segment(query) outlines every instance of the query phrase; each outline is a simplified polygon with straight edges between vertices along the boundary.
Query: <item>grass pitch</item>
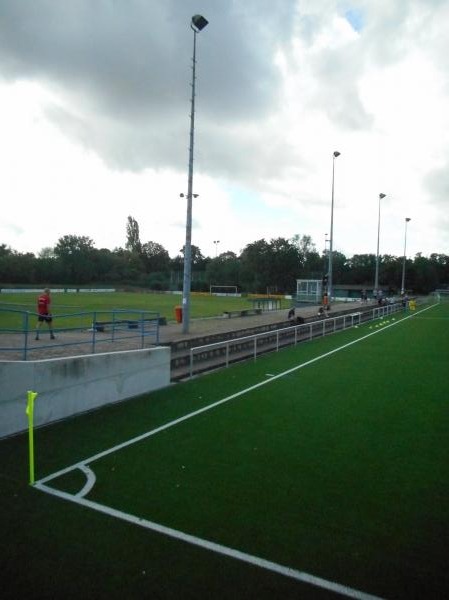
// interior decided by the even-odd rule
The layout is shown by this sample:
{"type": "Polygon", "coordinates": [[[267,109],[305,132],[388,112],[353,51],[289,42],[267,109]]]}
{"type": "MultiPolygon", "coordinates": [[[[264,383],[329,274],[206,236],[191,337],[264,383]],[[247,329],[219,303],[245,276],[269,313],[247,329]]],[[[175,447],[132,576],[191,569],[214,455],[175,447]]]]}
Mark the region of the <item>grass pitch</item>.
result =
{"type": "MultiPolygon", "coordinates": [[[[107,313],[117,309],[124,310],[154,311],[169,321],[175,319],[175,307],[182,304],[182,296],[175,294],[132,292],[96,293],[52,293],[52,309],[55,327],[75,327],[81,325],[81,316],[70,318],[71,315],[87,312],[94,312],[107,313]],[[58,315],[64,315],[63,319],[57,319],[58,315]]],[[[202,318],[222,315],[224,311],[229,311],[247,309],[253,306],[247,298],[237,297],[212,296],[208,294],[191,294],[191,318],[202,318]]],[[[0,329],[9,328],[22,329],[23,323],[23,314],[10,311],[28,311],[32,314],[36,312],[37,295],[32,293],[8,294],[3,292],[0,296],[0,329]]],[[[286,308],[290,306],[290,300],[281,299],[281,307],[286,308]]],[[[36,320],[32,318],[33,328],[36,320]]]]}
{"type": "Polygon", "coordinates": [[[75,496],[87,482],[78,467],[46,483],[54,490],[64,492],[71,503],[27,486],[26,436],[0,441],[2,545],[2,572],[13,597],[26,592],[30,597],[197,598],[330,598],[355,591],[356,597],[415,598],[444,598],[449,591],[446,557],[449,524],[447,463],[449,458],[447,389],[449,307],[440,305],[371,330],[368,325],[318,340],[142,397],[36,431],[37,477],[41,478],[80,462],[95,473],[95,484],[86,496],[75,496]],[[238,553],[316,577],[316,586],[240,559],[238,553]],[[235,551],[228,556],[143,526],[147,522],[235,551]],[[114,447],[163,426],[167,428],[114,451],[114,447]],[[212,407],[168,427],[170,423],[207,407],[212,407]],[[136,522],[125,521],[120,515],[131,516],[136,522]]]}

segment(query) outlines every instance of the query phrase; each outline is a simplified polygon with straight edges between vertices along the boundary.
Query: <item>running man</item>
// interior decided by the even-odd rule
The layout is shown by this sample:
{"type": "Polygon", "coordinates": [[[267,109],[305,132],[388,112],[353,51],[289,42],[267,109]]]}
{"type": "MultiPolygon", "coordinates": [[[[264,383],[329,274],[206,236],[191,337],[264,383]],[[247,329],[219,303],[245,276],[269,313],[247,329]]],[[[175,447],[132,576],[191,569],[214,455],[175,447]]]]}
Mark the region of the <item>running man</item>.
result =
{"type": "Polygon", "coordinates": [[[50,333],[50,338],[55,339],[52,327],[52,316],[50,312],[51,297],[50,296],[50,289],[46,288],[43,293],[38,298],[37,304],[38,320],[36,327],[36,335],[35,339],[39,341],[39,332],[43,322],[47,323],[50,333]]]}

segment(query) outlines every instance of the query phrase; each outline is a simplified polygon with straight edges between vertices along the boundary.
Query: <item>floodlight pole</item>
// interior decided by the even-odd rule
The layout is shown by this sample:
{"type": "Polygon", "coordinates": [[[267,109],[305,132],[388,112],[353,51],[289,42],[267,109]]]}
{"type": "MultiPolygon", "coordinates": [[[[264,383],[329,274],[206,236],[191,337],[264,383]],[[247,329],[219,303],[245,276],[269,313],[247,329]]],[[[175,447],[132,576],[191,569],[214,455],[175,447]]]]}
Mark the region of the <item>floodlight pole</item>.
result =
{"type": "Polygon", "coordinates": [[[405,230],[404,247],[403,264],[402,273],[401,294],[402,296],[405,292],[405,276],[406,258],[406,254],[407,232],[407,225],[411,218],[405,218],[405,230]]]}
{"type": "Polygon", "coordinates": [[[191,271],[191,244],[192,222],[192,202],[193,192],[193,171],[194,149],[194,131],[195,109],[196,58],[196,35],[209,23],[206,19],[200,15],[193,15],[191,22],[191,28],[194,34],[193,43],[192,76],[192,85],[190,123],[190,138],[189,155],[188,178],[187,205],[186,232],[186,239],[184,249],[184,264],[183,293],[182,306],[183,310],[182,323],[182,333],[189,333],[190,311],[191,271]]]}
{"type": "Polygon", "coordinates": [[[378,294],[379,284],[379,252],[380,230],[380,210],[381,200],[386,197],[386,194],[381,193],[379,194],[378,211],[378,222],[377,243],[376,264],[375,271],[374,294],[376,298],[378,294]]]}
{"type": "Polygon", "coordinates": [[[215,246],[215,256],[217,259],[218,251],[218,245],[220,242],[220,240],[214,240],[213,242],[215,246]]]}
{"type": "Polygon", "coordinates": [[[335,168],[335,159],[340,156],[340,152],[334,150],[333,157],[332,180],[331,214],[330,235],[329,252],[328,275],[328,296],[329,302],[331,301],[333,292],[332,272],[333,260],[333,224],[334,202],[334,190],[335,168]]]}
{"type": "MultiPolygon", "coordinates": [[[[328,248],[327,246],[329,242],[328,235],[328,233],[325,234],[324,255],[324,263],[323,270],[324,278],[326,277],[328,264],[328,248]]],[[[325,290],[324,287],[324,279],[323,282],[323,288],[322,293],[327,292],[327,286],[325,290]]]]}

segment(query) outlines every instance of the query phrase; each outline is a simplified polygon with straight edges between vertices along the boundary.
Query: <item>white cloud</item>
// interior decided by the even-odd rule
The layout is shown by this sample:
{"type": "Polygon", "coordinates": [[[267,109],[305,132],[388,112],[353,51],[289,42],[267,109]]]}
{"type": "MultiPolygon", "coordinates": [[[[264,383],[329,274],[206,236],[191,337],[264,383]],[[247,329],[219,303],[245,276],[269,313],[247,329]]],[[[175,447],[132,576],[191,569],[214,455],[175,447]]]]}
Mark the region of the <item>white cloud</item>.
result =
{"type": "Polygon", "coordinates": [[[449,123],[447,110],[449,91],[447,26],[449,15],[447,2],[417,0],[346,1],[326,0],[233,3],[184,1],[179,15],[178,4],[130,1],[126,16],[107,2],[86,5],[85,0],[59,6],[51,19],[46,18],[54,3],[38,0],[26,19],[19,3],[4,1],[0,10],[4,26],[0,65],[6,78],[0,86],[1,165],[0,194],[7,209],[0,217],[0,241],[18,250],[36,252],[66,234],[88,235],[98,247],[124,246],[128,214],[139,221],[142,242],[152,240],[165,246],[174,257],[185,239],[185,201],[178,196],[187,186],[190,75],[192,37],[188,25],[189,15],[204,11],[211,24],[199,35],[194,189],[195,193],[193,242],[207,255],[215,255],[213,240],[220,239],[220,251],[237,251],[258,238],[290,237],[297,233],[311,235],[321,251],[330,223],[332,151],[342,152],[336,163],[334,232],[334,247],[348,254],[375,252],[377,229],[377,194],[388,194],[382,204],[381,252],[402,255],[404,217],[410,216],[408,253],[449,253],[449,233],[447,228],[449,123]]]}

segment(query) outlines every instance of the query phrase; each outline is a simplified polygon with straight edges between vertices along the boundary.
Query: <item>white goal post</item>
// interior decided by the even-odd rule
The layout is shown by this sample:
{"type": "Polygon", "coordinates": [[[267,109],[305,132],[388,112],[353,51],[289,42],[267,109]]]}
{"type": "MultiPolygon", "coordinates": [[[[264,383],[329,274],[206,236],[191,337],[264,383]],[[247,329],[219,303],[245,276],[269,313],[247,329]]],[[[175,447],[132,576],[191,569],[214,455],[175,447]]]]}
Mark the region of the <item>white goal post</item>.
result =
{"type": "Polygon", "coordinates": [[[449,302],[449,289],[436,289],[434,293],[438,302],[449,302]]]}
{"type": "Polygon", "coordinates": [[[238,287],[234,285],[210,285],[210,295],[231,296],[239,296],[242,295],[238,293],[238,287]]]}

